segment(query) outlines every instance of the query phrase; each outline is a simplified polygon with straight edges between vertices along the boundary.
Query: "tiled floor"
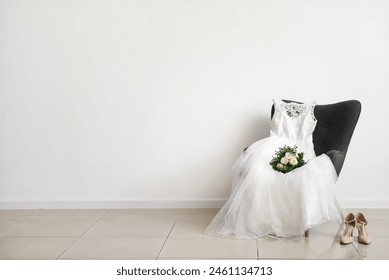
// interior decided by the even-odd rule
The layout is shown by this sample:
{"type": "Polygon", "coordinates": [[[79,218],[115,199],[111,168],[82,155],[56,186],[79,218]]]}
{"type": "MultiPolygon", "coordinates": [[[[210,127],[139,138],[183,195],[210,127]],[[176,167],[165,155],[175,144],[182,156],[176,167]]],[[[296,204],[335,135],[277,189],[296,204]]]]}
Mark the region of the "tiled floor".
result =
{"type": "Polygon", "coordinates": [[[249,240],[240,240],[209,237],[202,232],[215,215],[218,209],[115,209],[111,210],[0,210],[0,259],[384,259],[389,260],[389,209],[350,209],[345,212],[363,212],[369,221],[367,228],[374,241],[369,245],[358,244],[356,237],[354,243],[349,245],[339,245],[339,236],[342,231],[341,223],[335,222],[323,224],[312,229],[309,238],[280,239],[267,237],[249,240]]]}

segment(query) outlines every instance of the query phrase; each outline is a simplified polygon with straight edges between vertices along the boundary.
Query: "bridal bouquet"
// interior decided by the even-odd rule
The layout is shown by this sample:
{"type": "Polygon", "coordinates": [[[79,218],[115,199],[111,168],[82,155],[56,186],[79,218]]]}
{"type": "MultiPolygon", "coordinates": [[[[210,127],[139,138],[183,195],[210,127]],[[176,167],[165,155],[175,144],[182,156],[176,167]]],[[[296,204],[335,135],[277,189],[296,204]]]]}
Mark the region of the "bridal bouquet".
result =
{"type": "Polygon", "coordinates": [[[270,163],[274,170],[284,173],[290,172],[296,168],[303,166],[305,162],[303,158],[304,154],[303,152],[299,153],[297,153],[297,146],[292,147],[288,146],[285,145],[284,147],[279,149],[273,157],[270,163]]]}

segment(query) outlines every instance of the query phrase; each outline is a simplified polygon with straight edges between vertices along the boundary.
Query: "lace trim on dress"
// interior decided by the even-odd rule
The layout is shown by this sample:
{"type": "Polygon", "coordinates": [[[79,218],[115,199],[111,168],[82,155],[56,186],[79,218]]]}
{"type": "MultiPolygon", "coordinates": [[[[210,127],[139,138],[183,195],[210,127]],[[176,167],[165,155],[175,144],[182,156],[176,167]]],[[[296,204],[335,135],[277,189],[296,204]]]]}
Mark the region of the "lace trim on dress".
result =
{"type": "Polygon", "coordinates": [[[313,102],[308,105],[306,103],[286,102],[279,100],[273,99],[276,109],[277,105],[278,105],[280,109],[285,110],[285,111],[287,115],[288,116],[292,118],[296,118],[298,117],[307,110],[309,109],[310,111],[311,116],[314,121],[318,121],[317,120],[314,114],[314,109],[316,105],[316,101],[313,102]]]}
{"type": "Polygon", "coordinates": [[[307,108],[308,107],[304,104],[292,103],[281,103],[280,106],[286,113],[289,117],[294,118],[295,118],[301,115],[307,108]]]}
{"type": "Polygon", "coordinates": [[[316,121],[317,121],[317,120],[314,114],[314,110],[316,105],[315,103],[309,107],[311,107],[311,108],[310,112],[313,120],[316,121]]]}

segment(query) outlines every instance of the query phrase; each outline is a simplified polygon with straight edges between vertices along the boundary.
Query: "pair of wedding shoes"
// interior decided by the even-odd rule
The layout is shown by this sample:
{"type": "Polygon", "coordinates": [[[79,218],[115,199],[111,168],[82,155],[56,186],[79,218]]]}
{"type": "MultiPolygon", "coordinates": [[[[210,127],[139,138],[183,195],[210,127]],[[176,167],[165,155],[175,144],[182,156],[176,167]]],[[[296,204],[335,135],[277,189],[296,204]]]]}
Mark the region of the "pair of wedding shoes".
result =
{"type": "Polygon", "coordinates": [[[343,235],[340,238],[340,243],[344,245],[349,244],[353,242],[353,232],[355,227],[357,227],[358,231],[358,242],[362,244],[366,244],[366,245],[371,243],[371,238],[368,234],[366,230],[367,221],[365,217],[362,213],[357,213],[355,216],[353,213],[349,213],[344,220],[345,228],[343,235]]]}

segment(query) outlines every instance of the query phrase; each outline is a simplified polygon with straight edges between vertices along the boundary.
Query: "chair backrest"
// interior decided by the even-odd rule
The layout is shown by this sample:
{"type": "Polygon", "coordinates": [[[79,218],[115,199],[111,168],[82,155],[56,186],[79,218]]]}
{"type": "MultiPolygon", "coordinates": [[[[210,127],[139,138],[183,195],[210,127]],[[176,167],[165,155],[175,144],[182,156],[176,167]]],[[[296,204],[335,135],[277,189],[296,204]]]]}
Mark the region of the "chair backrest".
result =
{"type": "MultiPolygon", "coordinates": [[[[357,100],[350,100],[332,104],[320,105],[315,105],[314,113],[317,120],[317,124],[313,134],[313,139],[314,149],[317,156],[325,153],[330,156],[330,157],[333,162],[338,175],[340,173],[354,130],[359,118],[361,110],[361,103],[357,100]]],[[[274,113],[274,104],[271,111],[271,118],[274,113]]],[[[282,100],[286,102],[293,102],[289,100],[282,100]]]]}

